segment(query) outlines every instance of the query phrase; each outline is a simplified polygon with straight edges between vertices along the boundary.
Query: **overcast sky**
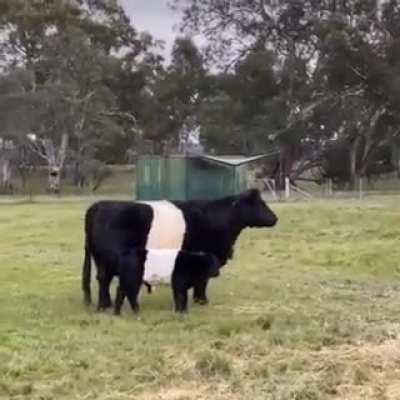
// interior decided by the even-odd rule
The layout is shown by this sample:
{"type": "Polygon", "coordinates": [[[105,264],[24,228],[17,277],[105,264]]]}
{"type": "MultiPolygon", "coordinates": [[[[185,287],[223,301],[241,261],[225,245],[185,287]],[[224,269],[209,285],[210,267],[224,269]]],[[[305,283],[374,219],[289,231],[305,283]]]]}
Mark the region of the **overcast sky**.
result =
{"type": "Polygon", "coordinates": [[[167,5],[167,0],[120,0],[121,3],[130,17],[135,28],[142,31],[143,30],[150,32],[155,38],[164,40],[166,44],[166,48],[164,53],[165,57],[169,54],[175,37],[177,33],[177,25],[179,21],[179,16],[169,9],[167,5]]]}

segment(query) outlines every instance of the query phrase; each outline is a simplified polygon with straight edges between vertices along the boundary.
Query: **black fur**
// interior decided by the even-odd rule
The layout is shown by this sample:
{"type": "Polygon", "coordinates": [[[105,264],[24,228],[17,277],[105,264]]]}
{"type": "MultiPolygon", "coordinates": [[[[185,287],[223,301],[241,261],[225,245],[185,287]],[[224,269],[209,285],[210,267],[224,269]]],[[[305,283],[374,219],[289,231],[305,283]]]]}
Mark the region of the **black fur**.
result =
{"type": "MultiPolygon", "coordinates": [[[[119,273],[118,268],[118,258],[132,249],[145,247],[153,216],[153,209],[148,205],[135,202],[111,201],[101,201],[91,206],[86,213],[85,224],[85,258],[82,274],[82,286],[86,303],[90,303],[91,299],[90,286],[90,255],[94,258],[97,268],[97,277],[99,285],[99,293],[98,310],[112,306],[109,288],[112,278],[119,273]]],[[[210,253],[216,255],[221,265],[225,265],[233,255],[233,246],[242,230],[248,227],[271,227],[275,225],[278,219],[263,201],[258,191],[253,189],[236,196],[232,196],[212,201],[199,201],[173,202],[183,213],[186,224],[186,232],[181,250],[210,253]]],[[[194,301],[204,304],[208,301],[206,294],[207,280],[194,282],[194,301]]]]}

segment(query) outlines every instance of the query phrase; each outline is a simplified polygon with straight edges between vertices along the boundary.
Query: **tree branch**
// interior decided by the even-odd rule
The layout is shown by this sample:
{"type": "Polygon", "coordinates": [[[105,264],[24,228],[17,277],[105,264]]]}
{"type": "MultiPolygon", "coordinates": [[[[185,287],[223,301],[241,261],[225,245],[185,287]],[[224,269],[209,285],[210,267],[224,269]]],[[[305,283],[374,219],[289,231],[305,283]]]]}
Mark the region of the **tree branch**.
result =
{"type": "Polygon", "coordinates": [[[128,112],[112,111],[104,111],[100,112],[100,115],[109,117],[113,117],[124,118],[129,120],[135,124],[137,123],[137,122],[136,118],[132,114],[128,112]]]}
{"type": "Polygon", "coordinates": [[[45,153],[41,151],[40,147],[38,146],[36,142],[28,141],[28,146],[32,152],[33,152],[48,163],[49,161],[49,159],[45,153]]]}
{"type": "Polygon", "coordinates": [[[336,94],[330,94],[322,98],[311,103],[298,112],[295,118],[290,121],[287,126],[275,132],[269,136],[269,140],[275,140],[281,135],[285,133],[291,129],[297,124],[305,121],[312,117],[313,112],[320,106],[329,101],[333,101],[337,102],[342,101],[346,98],[352,96],[360,96],[364,92],[363,88],[355,91],[350,90],[340,95],[336,94]]]}
{"type": "Polygon", "coordinates": [[[64,133],[65,134],[62,134],[61,144],[58,153],[58,165],[61,169],[63,166],[66,158],[68,145],[69,141],[69,135],[64,133]]]}

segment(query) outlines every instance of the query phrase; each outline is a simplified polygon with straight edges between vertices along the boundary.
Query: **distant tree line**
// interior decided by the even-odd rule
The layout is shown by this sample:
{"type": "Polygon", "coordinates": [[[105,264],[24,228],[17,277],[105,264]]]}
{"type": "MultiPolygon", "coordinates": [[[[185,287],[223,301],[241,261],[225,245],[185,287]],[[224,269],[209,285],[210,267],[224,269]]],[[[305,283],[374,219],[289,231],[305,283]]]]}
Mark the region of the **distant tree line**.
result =
{"type": "Polygon", "coordinates": [[[123,163],[134,160],[135,155],[142,152],[162,153],[175,151],[196,132],[200,132],[200,139],[206,150],[221,154],[254,154],[274,150],[275,155],[266,162],[263,174],[275,179],[280,187],[287,176],[294,182],[305,177],[321,183],[327,177],[339,184],[353,184],[361,177],[374,177],[400,169],[400,3],[396,0],[173,0],[171,5],[182,13],[182,34],[176,39],[168,65],[160,55],[160,43],[147,34],[138,32],[116,0],[0,0],[0,178],[6,181],[7,169],[13,166],[26,175],[34,163],[48,168],[48,188],[53,191],[59,190],[61,176],[67,165],[74,170],[76,185],[85,185],[88,170],[101,168],[102,164],[123,163]],[[189,36],[198,32],[207,38],[207,47],[199,49],[189,36]]]}

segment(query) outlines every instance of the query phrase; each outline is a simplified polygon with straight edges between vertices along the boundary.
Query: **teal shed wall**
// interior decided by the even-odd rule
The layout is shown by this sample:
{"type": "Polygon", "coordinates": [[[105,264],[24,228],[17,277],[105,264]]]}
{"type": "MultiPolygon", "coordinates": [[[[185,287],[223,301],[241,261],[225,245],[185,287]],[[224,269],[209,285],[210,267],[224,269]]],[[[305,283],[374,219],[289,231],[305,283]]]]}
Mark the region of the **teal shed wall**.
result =
{"type": "Polygon", "coordinates": [[[247,165],[234,166],[211,162],[200,158],[177,156],[164,157],[148,155],[139,157],[136,170],[136,196],[138,200],[158,200],[162,199],[179,200],[208,199],[213,199],[239,193],[247,188],[247,165]]]}

